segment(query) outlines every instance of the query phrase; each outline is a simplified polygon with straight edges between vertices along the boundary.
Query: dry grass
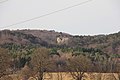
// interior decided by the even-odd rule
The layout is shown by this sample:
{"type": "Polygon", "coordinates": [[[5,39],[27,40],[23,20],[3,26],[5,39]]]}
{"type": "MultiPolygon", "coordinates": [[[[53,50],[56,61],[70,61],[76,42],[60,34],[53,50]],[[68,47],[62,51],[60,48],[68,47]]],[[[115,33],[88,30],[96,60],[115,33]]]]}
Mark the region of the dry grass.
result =
{"type": "MultiPolygon", "coordinates": [[[[83,80],[119,80],[118,77],[119,76],[115,73],[85,73],[83,80]]],[[[57,73],[44,73],[44,80],[74,80],[70,74],[69,72],[61,72],[57,73]]],[[[13,80],[21,80],[19,76],[17,75],[12,75],[13,80]]],[[[32,77],[28,79],[31,80],[37,80],[32,77]]]]}

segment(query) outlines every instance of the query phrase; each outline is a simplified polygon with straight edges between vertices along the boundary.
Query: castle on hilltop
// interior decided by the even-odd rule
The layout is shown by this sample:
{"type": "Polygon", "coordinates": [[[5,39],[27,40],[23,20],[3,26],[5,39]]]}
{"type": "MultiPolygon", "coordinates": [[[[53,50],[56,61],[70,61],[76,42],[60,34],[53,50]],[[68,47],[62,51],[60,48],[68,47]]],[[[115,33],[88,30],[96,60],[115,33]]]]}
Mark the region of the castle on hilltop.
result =
{"type": "Polygon", "coordinates": [[[57,37],[57,44],[68,44],[68,42],[69,38],[67,37],[57,37]]]}

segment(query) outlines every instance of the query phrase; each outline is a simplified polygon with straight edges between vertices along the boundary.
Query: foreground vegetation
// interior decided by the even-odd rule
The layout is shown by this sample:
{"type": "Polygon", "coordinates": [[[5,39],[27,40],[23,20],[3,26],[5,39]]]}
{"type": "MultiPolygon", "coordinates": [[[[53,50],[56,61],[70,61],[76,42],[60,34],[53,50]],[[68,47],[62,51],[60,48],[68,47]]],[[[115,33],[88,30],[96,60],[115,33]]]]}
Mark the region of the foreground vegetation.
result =
{"type": "MultiPolygon", "coordinates": [[[[9,79],[12,80],[11,76],[8,75],[20,75],[22,80],[27,80],[31,77],[37,78],[39,80],[44,80],[45,72],[48,73],[57,72],[60,77],[61,72],[68,72],[72,79],[77,80],[83,80],[84,77],[85,79],[85,73],[89,73],[89,75],[93,76],[92,73],[99,73],[100,75],[103,73],[116,73],[117,77],[116,80],[120,79],[120,62],[118,54],[115,54],[109,55],[105,53],[98,49],[88,48],[79,48],[81,47],[73,48],[52,48],[34,47],[30,47],[28,46],[24,47],[23,45],[22,49],[20,46],[17,46],[15,45],[11,47],[6,49],[0,48],[0,78],[4,80],[6,80],[3,78],[11,78],[9,79]]],[[[62,80],[64,79],[60,79],[58,80],[62,80]]]]}

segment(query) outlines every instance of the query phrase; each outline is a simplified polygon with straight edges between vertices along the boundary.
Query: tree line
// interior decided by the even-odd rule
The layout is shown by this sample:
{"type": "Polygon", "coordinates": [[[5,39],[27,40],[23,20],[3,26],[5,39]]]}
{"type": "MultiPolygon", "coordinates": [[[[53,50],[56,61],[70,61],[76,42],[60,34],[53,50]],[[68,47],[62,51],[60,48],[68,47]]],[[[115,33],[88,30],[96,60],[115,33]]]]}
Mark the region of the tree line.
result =
{"type": "Polygon", "coordinates": [[[18,46],[18,47],[15,46],[11,48],[9,49],[11,50],[7,49],[0,48],[0,78],[1,78],[7,75],[17,74],[18,73],[22,75],[24,79],[22,80],[28,80],[29,77],[34,76],[32,77],[36,76],[38,80],[44,80],[44,73],[47,72],[69,72],[74,79],[77,80],[82,80],[83,77],[86,72],[90,73],[94,72],[101,73],[118,73],[118,74],[120,78],[120,62],[119,53],[118,55],[116,54],[109,55],[105,53],[98,49],[88,48],[61,48],[63,49],[57,48],[52,48],[34,47],[24,47],[23,49],[18,46]]]}

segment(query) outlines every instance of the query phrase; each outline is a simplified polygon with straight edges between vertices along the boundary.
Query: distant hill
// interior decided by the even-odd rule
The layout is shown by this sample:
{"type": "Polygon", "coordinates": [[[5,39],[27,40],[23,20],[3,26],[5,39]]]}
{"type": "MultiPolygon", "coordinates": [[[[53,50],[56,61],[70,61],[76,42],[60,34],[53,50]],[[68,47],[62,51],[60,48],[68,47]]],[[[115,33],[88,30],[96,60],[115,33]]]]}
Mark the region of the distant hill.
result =
{"type": "Polygon", "coordinates": [[[48,31],[46,30],[11,30],[13,31],[7,30],[3,30],[1,31],[0,32],[0,45],[12,44],[23,45],[28,45],[32,44],[33,45],[37,45],[45,47],[52,47],[59,46],[72,47],[76,47],[91,48],[95,48],[100,49],[106,53],[118,53],[119,55],[120,51],[120,32],[112,34],[106,35],[87,36],[76,36],[78,35],[74,36],[66,33],[60,32],[56,32],[53,30],[48,31]]]}

